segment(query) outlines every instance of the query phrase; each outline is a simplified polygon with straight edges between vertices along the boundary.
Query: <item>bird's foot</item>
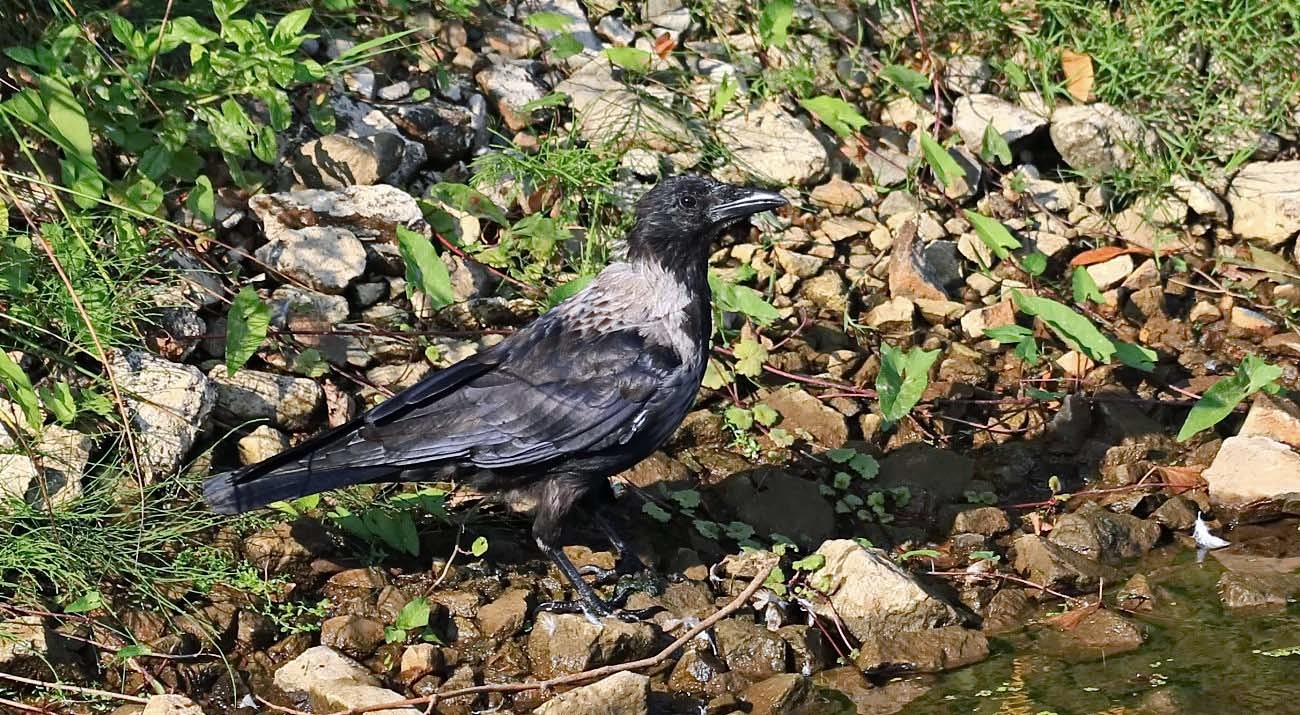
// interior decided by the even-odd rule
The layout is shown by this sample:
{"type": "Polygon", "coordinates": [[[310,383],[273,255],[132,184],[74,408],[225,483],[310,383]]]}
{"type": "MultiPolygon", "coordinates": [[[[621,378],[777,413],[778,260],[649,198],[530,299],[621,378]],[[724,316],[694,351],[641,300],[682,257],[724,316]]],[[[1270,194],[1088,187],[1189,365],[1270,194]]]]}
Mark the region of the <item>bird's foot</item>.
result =
{"type": "Polygon", "coordinates": [[[630,609],[618,608],[604,601],[598,601],[594,603],[585,603],[579,599],[574,601],[552,601],[539,603],[536,611],[559,614],[580,614],[585,616],[587,620],[595,625],[599,625],[604,618],[612,618],[629,623],[636,623],[649,620],[662,609],[657,607],[642,609],[630,609]]]}
{"type": "Polygon", "coordinates": [[[633,593],[643,592],[651,596],[658,596],[663,594],[667,586],[667,580],[652,570],[643,568],[639,571],[620,575],[616,582],[614,594],[611,603],[622,606],[633,593]]]}

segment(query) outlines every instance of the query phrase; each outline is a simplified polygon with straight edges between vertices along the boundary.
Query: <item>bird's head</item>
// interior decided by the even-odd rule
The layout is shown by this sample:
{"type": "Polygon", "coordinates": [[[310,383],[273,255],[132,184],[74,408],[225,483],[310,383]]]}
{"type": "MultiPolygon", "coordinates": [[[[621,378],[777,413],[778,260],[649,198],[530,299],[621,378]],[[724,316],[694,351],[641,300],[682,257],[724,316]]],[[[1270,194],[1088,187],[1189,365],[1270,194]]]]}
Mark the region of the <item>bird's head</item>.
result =
{"type": "Polygon", "coordinates": [[[643,195],[636,205],[636,223],[629,236],[629,256],[634,258],[651,257],[661,260],[695,260],[708,255],[709,245],[724,229],[756,213],[777,208],[788,203],[781,195],[774,192],[722,183],[704,176],[682,175],[666,178],[643,195]]]}

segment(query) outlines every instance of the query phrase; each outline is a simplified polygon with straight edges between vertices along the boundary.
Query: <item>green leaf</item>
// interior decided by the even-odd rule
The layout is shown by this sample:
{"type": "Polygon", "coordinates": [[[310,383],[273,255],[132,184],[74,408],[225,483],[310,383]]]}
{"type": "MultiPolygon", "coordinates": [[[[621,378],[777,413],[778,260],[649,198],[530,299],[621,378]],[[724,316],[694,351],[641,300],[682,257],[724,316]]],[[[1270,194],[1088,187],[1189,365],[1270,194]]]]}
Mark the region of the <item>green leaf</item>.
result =
{"type": "Polygon", "coordinates": [[[707,389],[716,390],[734,382],[734,378],[730,372],[718,361],[710,357],[707,364],[705,374],[701,385],[707,389]]]}
{"type": "Polygon", "coordinates": [[[554,307],[568,298],[576,294],[588,285],[595,276],[592,274],[580,276],[556,287],[549,292],[546,298],[545,302],[548,307],[554,307]]]}
{"type": "Polygon", "coordinates": [[[42,402],[59,423],[66,425],[76,419],[77,409],[69,385],[63,381],[54,382],[52,388],[42,387],[38,390],[42,402]]]}
{"type": "Polygon", "coordinates": [[[671,495],[674,501],[683,509],[693,509],[699,506],[701,502],[701,498],[698,491],[691,489],[676,490],[671,495]]]}
{"type": "Polygon", "coordinates": [[[941,558],[942,554],[936,550],[932,549],[913,549],[905,552],[898,557],[898,561],[906,561],[915,558],[923,557],[926,558],[941,558]]]}
{"type": "Polygon", "coordinates": [[[852,480],[852,475],[847,472],[839,471],[833,477],[833,483],[834,488],[842,491],[847,489],[851,486],[852,480]]]}
{"type": "Polygon", "coordinates": [[[926,132],[920,132],[919,135],[922,152],[927,164],[938,181],[945,186],[949,186],[958,180],[964,178],[965,172],[948,151],[926,132]]]}
{"type": "Polygon", "coordinates": [[[794,436],[788,431],[782,428],[772,428],[767,435],[773,444],[779,447],[788,447],[792,445],[795,440],[794,436]]]}
{"type": "Polygon", "coordinates": [[[928,383],[929,370],[940,354],[940,350],[927,351],[913,347],[905,353],[889,344],[881,344],[881,366],[876,385],[882,415],[886,422],[892,424],[903,418],[919,401],[928,383]]]}
{"type": "Polygon", "coordinates": [[[417,630],[428,626],[430,618],[431,610],[428,600],[424,597],[419,597],[407,602],[401,609],[394,620],[394,627],[404,630],[417,630]]]}
{"type": "Polygon", "coordinates": [[[849,463],[849,466],[862,478],[868,480],[874,479],[879,474],[879,463],[873,456],[863,453],[856,453],[849,463]]]}
{"type": "Polygon", "coordinates": [[[711,271],[708,276],[709,285],[717,307],[724,311],[739,313],[748,317],[761,325],[766,325],[780,317],[780,313],[757,291],[751,288],[734,284],[719,278],[711,271]]]}
{"type": "Polygon", "coordinates": [[[825,455],[832,463],[839,464],[845,464],[854,458],[858,453],[856,450],[847,448],[836,448],[825,451],[825,455]]]}
{"type": "Polygon", "coordinates": [[[851,136],[869,123],[854,106],[839,98],[827,95],[823,95],[801,100],[800,104],[820,121],[825,124],[843,139],[851,136]]]}
{"type": "Polygon", "coordinates": [[[5,350],[0,349],[0,382],[5,388],[9,399],[17,403],[22,411],[30,428],[38,431],[44,421],[37,395],[29,378],[17,363],[13,361],[5,350]]]}
{"type": "Polygon", "coordinates": [[[89,165],[95,165],[92,133],[85,112],[67,81],[59,76],[40,76],[40,93],[47,112],[48,126],[54,130],[56,141],[72,156],[89,165]]]}
{"type": "Polygon", "coordinates": [[[553,92],[531,101],[522,106],[520,111],[526,114],[536,110],[556,106],[563,106],[569,99],[569,95],[561,92],[553,92]]]}
{"type": "Polygon", "coordinates": [[[1024,294],[1017,290],[1012,290],[1012,297],[1019,310],[1029,315],[1038,317],[1062,339],[1073,348],[1082,352],[1097,363],[1109,363],[1115,354],[1117,346],[1088,319],[1067,306],[1051,299],[1024,294]]]}
{"type": "Polygon", "coordinates": [[[454,295],[448,270],[436,252],[431,242],[422,235],[403,226],[398,226],[396,232],[400,252],[406,265],[406,275],[408,294],[414,289],[426,294],[435,308],[442,308],[454,303],[454,295]]]}
{"type": "Polygon", "coordinates": [[[715,120],[721,117],[726,107],[736,95],[740,84],[729,74],[724,75],[712,95],[708,115],[710,120],[715,120]]]}
{"type": "Polygon", "coordinates": [[[753,424],[753,413],[748,409],[737,406],[731,406],[724,411],[724,416],[727,423],[734,428],[740,431],[745,431],[751,428],[753,424]]]}
{"type": "Polygon", "coordinates": [[[581,43],[571,32],[563,32],[550,39],[548,43],[550,46],[555,60],[563,60],[581,53],[585,47],[581,43]]]}
{"type": "Polygon", "coordinates": [[[104,601],[101,593],[95,589],[87,592],[75,601],[64,608],[64,612],[74,614],[85,613],[104,607],[104,601]]]}
{"type": "Polygon", "coordinates": [[[734,349],[734,354],[737,360],[736,365],[736,372],[751,377],[759,377],[763,371],[763,365],[768,356],[768,352],[757,340],[747,339],[739,342],[734,349]]]}
{"type": "Polygon", "coordinates": [[[121,648],[116,651],[113,656],[113,660],[120,663],[139,656],[149,655],[154,652],[146,644],[136,644],[128,645],[121,648]]]}
{"type": "Polygon", "coordinates": [[[226,367],[229,375],[234,375],[260,347],[266,336],[271,317],[270,309],[253,288],[247,286],[241,289],[232,303],[228,315],[226,342],[226,367]]]}
{"type": "Polygon", "coordinates": [[[1074,269],[1071,281],[1074,302],[1082,305],[1089,300],[1098,305],[1104,304],[1105,300],[1094,280],[1084,267],[1079,266],[1074,269]]]}
{"type": "Polygon", "coordinates": [[[721,539],[722,533],[720,525],[715,522],[701,519],[693,520],[693,525],[696,531],[707,539],[715,541],[721,539]]]}
{"type": "Polygon", "coordinates": [[[310,18],[312,12],[310,8],[304,8],[290,12],[283,16],[277,23],[272,33],[272,39],[277,42],[287,44],[292,40],[295,48],[302,40],[301,33],[310,18]]]}
{"type": "Polygon", "coordinates": [[[524,20],[524,25],[538,30],[550,32],[559,32],[565,30],[575,21],[568,15],[556,12],[544,11],[530,13],[524,20]]]}
{"type": "Polygon", "coordinates": [[[981,143],[980,156],[985,161],[992,164],[995,159],[1002,165],[1010,165],[1012,158],[1010,148],[1002,134],[995,129],[993,122],[988,122],[981,143]]]}
{"type": "Polygon", "coordinates": [[[1177,436],[1179,442],[1185,441],[1195,434],[1212,427],[1225,418],[1243,401],[1254,394],[1271,386],[1283,373],[1282,368],[1270,364],[1253,355],[1248,355],[1237,368],[1233,375],[1222,378],[1204,392],[1200,399],[1194,404],[1177,436]]]}
{"type": "Polygon", "coordinates": [[[385,643],[391,644],[396,643],[404,643],[408,637],[408,631],[392,626],[385,626],[384,633],[385,643]]]}
{"type": "Polygon", "coordinates": [[[204,225],[211,226],[215,223],[215,193],[210,179],[206,176],[200,176],[195,180],[195,185],[187,197],[186,202],[187,207],[204,225]]]}
{"type": "Polygon", "coordinates": [[[775,424],[780,419],[780,415],[775,409],[764,403],[753,406],[752,411],[755,421],[766,427],[770,427],[775,424]]]}
{"type": "Polygon", "coordinates": [[[642,512],[656,521],[663,523],[668,523],[672,517],[670,513],[657,504],[650,502],[645,502],[642,507],[642,512]]]}
{"type": "Polygon", "coordinates": [[[1009,325],[1005,326],[998,326],[986,328],[983,333],[983,337],[991,339],[1003,344],[1007,344],[1018,343],[1027,338],[1033,338],[1033,331],[1022,326],[1016,325],[1009,325]]]}
{"type": "Polygon", "coordinates": [[[632,47],[608,46],[602,51],[614,65],[633,72],[642,72],[649,71],[654,55],[647,51],[632,47]]]}
{"type": "Polygon", "coordinates": [[[758,27],[759,37],[767,47],[784,47],[788,39],[788,30],[793,17],[794,0],[768,0],[759,18],[758,27]]]}
{"type": "Polygon", "coordinates": [[[825,556],[819,553],[814,553],[802,559],[795,561],[791,565],[795,570],[806,571],[816,571],[822,568],[825,564],[825,556]]]}
{"type": "Polygon", "coordinates": [[[1124,365],[1146,372],[1153,372],[1159,354],[1153,350],[1139,345],[1118,340],[1112,340],[1116,358],[1124,365]]]}
{"type": "Polygon", "coordinates": [[[1031,276],[1036,277],[1040,276],[1046,271],[1048,260],[1046,255],[1038,251],[1034,251],[1027,254],[1021,258],[1020,263],[1021,267],[1031,276]]]}
{"type": "Polygon", "coordinates": [[[969,220],[977,235],[994,254],[1000,259],[1007,259],[1010,251],[1021,247],[1021,243],[1015,238],[1001,222],[970,210],[963,210],[965,216],[969,220]]]}
{"type": "Polygon", "coordinates": [[[470,214],[478,218],[491,220],[501,226],[509,226],[510,222],[506,212],[487,196],[466,184],[449,182],[439,182],[429,189],[429,195],[456,209],[470,214]]]}
{"type": "Polygon", "coordinates": [[[931,86],[931,80],[927,75],[907,67],[895,64],[890,64],[883,67],[879,73],[882,78],[914,97],[919,96],[931,86]]]}
{"type": "Polygon", "coordinates": [[[488,551],[489,543],[485,536],[479,536],[471,543],[471,554],[475,557],[481,557],[488,551]]]}
{"type": "Polygon", "coordinates": [[[735,521],[731,521],[724,526],[725,533],[729,538],[740,541],[748,539],[754,535],[755,531],[753,527],[743,522],[735,521]]]}

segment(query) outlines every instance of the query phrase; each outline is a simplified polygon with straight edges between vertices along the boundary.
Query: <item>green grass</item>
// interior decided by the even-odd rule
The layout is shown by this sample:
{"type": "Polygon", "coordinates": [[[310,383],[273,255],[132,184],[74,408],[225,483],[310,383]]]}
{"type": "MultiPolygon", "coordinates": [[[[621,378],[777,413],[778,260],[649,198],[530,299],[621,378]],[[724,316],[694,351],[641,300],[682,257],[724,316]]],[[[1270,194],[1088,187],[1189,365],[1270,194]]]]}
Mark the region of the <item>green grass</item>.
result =
{"type": "Polygon", "coordinates": [[[940,56],[959,51],[985,56],[1001,71],[996,90],[1005,93],[1033,88],[1045,93],[1049,105],[1070,101],[1064,87],[1059,55],[1064,48],[1091,56],[1095,68],[1095,100],[1110,103],[1137,118],[1162,140],[1155,152],[1138,149],[1134,168],[1106,179],[1117,192],[1127,197],[1167,190],[1170,176],[1177,172],[1195,179],[1212,180],[1248,157],[1259,132],[1296,131],[1295,109],[1300,91],[1300,73],[1295,72],[1295,59],[1300,51],[1300,5],[1294,2],[1259,3],[1248,0],[1148,0],[1107,3],[1084,0],[1045,0],[1035,3],[1007,3],[996,0],[939,0],[922,6],[922,19],[931,46],[940,56]]]}

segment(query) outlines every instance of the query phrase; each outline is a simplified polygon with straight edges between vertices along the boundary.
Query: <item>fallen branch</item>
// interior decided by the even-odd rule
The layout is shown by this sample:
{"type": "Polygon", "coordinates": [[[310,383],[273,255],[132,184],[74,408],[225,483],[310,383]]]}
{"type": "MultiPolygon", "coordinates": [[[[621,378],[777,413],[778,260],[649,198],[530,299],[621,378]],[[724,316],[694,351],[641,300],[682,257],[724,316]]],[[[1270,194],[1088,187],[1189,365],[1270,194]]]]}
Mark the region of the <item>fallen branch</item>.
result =
{"type": "Polygon", "coordinates": [[[1013,575],[995,572],[942,571],[932,570],[923,574],[930,576],[949,577],[972,578],[990,580],[1001,580],[1015,583],[1047,593],[1070,602],[1080,600],[1078,597],[1071,596],[1052,589],[1044,585],[1013,575]]]}
{"type": "Polygon", "coordinates": [[[0,673],[1,679],[44,688],[55,689],[112,699],[121,700],[134,703],[144,704],[148,702],[147,698],[115,692],[53,682],[48,682],[4,673],[0,673]]]}
{"type": "MultiPolygon", "coordinates": [[[[605,677],[616,673],[656,666],[668,660],[674,652],[713,626],[718,622],[741,608],[758,592],[776,564],[774,560],[761,568],[745,589],[730,602],[689,630],[655,655],[626,663],[609,665],[577,673],[534,682],[491,684],[462,688],[421,697],[365,706],[335,712],[328,715],[360,715],[364,713],[428,704],[435,704],[446,699],[486,693],[512,693],[536,690],[549,690],[559,686],[576,684],[605,677]]],[[[274,706],[276,710],[297,715],[300,711],[274,706]]]]}

